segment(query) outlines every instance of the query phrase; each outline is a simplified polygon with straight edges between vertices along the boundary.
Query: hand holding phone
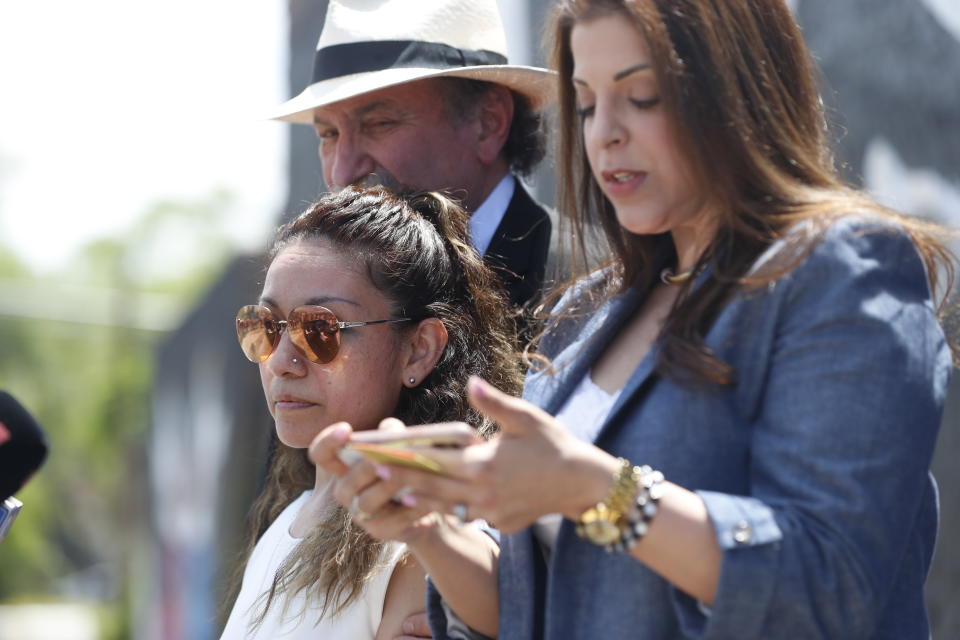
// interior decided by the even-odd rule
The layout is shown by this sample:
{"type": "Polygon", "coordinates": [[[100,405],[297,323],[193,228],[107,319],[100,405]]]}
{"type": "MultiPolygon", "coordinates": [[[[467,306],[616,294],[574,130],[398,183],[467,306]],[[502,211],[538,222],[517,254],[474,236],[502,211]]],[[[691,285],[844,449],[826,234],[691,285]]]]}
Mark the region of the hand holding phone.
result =
{"type": "Polygon", "coordinates": [[[346,464],[351,465],[362,457],[381,464],[398,465],[438,474],[445,475],[446,471],[440,463],[430,457],[430,451],[440,448],[462,448],[481,441],[471,428],[463,424],[442,424],[415,427],[399,430],[377,430],[356,432],[352,434],[351,439],[339,452],[339,456],[346,464]]]}

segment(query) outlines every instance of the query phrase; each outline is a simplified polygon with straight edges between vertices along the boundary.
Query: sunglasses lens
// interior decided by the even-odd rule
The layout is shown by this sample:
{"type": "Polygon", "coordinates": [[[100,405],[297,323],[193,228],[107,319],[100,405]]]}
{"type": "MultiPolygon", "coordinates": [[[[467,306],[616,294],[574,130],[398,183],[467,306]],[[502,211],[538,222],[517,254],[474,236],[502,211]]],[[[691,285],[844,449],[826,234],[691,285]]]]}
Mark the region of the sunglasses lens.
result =
{"type": "Polygon", "coordinates": [[[245,356],[251,361],[257,363],[265,361],[271,355],[279,341],[280,335],[279,327],[269,309],[256,305],[248,305],[241,308],[236,318],[237,337],[245,356]]]}
{"type": "Polygon", "coordinates": [[[337,317],[329,310],[323,307],[315,306],[297,307],[290,315],[290,337],[293,342],[312,362],[324,364],[332,361],[338,353],[340,344],[340,331],[337,317]]]}

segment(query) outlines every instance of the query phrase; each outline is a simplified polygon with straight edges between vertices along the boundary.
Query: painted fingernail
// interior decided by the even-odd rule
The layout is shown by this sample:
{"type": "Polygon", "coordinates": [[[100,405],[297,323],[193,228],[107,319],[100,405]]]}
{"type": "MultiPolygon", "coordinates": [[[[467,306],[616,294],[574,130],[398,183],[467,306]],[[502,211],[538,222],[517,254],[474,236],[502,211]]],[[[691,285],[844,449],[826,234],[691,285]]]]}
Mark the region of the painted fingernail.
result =
{"type": "Polygon", "coordinates": [[[387,465],[378,464],[374,464],[375,473],[380,479],[385,480],[389,480],[391,476],[391,471],[387,465]]]}
{"type": "Polygon", "coordinates": [[[482,379],[473,375],[468,381],[469,392],[479,397],[484,397],[486,393],[485,385],[482,379]]]}
{"type": "Polygon", "coordinates": [[[417,500],[416,496],[411,493],[408,493],[401,498],[401,502],[404,506],[411,507],[415,507],[417,504],[417,500]]]}

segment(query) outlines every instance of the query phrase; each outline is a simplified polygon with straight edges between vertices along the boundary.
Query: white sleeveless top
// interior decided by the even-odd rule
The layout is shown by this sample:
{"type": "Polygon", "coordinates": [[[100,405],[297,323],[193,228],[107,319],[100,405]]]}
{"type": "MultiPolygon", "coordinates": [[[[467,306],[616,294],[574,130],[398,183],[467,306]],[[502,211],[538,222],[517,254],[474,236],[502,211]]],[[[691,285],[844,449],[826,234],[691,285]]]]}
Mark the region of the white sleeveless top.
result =
{"type": "MultiPolygon", "coordinates": [[[[611,395],[594,383],[588,370],[577,387],[571,394],[564,405],[555,417],[571,434],[588,443],[593,443],[620,394],[620,390],[611,395]]],[[[562,519],[561,514],[548,514],[538,519],[533,525],[533,532],[547,554],[552,549],[557,537],[562,519]]]]}
{"type": "Polygon", "coordinates": [[[320,618],[320,602],[310,602],[304,610],[304,596],[301,592],[290,603],[284,616],[284,599],[275,600],[262,623],[251,633],[249,624],[260,611],[260,596],[269,590],[276,572],[282,562],[301,540],[290,536],[289,528],[312,491],[306,491],[282,511],[257,543],[246,565],[241,587],[220,640],[306,640],[350,638],[355,639],[373,639],[380,625],[387,587],[394,568],[405,550],[405,545],[394,542],[385,543],[382,556],[385,566],[368,581],[359,597],[337,616],[320,618]]]}

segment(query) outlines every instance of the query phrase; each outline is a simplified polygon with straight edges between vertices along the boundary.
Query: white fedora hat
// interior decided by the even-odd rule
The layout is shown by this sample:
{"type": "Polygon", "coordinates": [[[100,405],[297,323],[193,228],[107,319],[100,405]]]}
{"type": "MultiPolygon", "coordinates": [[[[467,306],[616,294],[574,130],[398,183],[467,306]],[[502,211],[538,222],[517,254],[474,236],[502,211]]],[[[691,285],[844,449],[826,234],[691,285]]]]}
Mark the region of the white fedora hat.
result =
{"type": "Polygon", "coordinates": [[[324,24],[318,42],[311,83],[298,95],[279,106],[269,117],[294,123],[313,124],[313,109],[372,91],[421,79],[451,76],[487,81],[503,85],[525,96],[536,111],[553,99],[553,73],[543,68],[507,64],[506,39],[496,0],[330,0],[324,24]]]}

